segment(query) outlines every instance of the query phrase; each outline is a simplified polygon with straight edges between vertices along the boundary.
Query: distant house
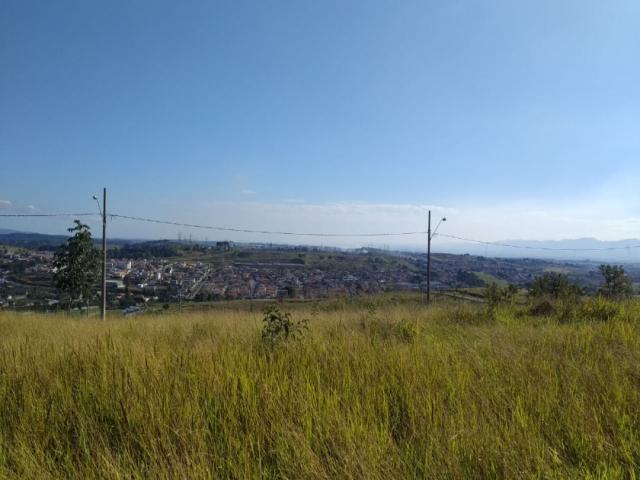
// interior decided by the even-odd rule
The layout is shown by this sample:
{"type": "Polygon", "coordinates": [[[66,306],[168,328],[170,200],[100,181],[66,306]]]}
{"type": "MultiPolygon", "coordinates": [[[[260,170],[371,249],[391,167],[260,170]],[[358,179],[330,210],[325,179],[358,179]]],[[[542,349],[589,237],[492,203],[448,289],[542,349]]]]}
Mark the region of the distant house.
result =
{"type": "Polygon", "coordinates": [[[106,284],[107,288],[107,289],[112,290],[124,289],[125,288],[124,283],[122,280],[107,280],[106,284]]]}

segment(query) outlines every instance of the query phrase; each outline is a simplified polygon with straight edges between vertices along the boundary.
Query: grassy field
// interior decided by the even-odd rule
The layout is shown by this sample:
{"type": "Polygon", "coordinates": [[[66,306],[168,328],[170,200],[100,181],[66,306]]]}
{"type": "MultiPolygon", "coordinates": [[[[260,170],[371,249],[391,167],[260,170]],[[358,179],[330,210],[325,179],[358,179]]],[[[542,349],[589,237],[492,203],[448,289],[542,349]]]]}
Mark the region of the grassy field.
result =
{"type": "Polygon", "coordinates": [[[438,305],[428,309],[415,302],[395,302],[386,298],[368,305],[335,301],[292,308],[293,319],[309,319],[305,337],[272,347],[260,340],[261,312],[233,308],[105,321],[0,313],[0,478],[445,478],[635,478],[640,468],[640,304],[609,305],[589,304],[572,317],[533,317],[522,307],[503,306],[494,316],[485,315],[484,306],[438,305]]]}

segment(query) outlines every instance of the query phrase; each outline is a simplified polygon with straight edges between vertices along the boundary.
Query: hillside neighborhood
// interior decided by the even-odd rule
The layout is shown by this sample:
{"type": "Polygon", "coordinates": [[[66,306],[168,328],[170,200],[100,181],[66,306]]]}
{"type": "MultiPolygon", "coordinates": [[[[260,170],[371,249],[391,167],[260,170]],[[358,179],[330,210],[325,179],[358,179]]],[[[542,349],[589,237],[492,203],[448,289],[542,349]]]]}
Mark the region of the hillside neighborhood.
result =
{"type": "MultiPolygon", "coordinates": [[[[426,254],[367,249],[345,250],[300,246],[266,245],[235,245],[228,242],[213,242],[208,245],[193,245],[174,242],[150,243],[117,247],[111,252],[107,265],[108,302],[112,308],[151,303],[167,303],[189,301],[216,301],[242,299],[314,299],[395,291],[424,291],[426,287],[426,254]]],[[[596,263],[562,262],[533,259],[501,259],[467,255],[434,254],[432,258],[432,291],[482,287],[493,282],[524,287],[546,270],[566,273],[587,289],[595,287],[600,279],[596,263]]],[[[52,283],[54,250],[50,248],[34,249],[0,246],[0,307],[56,309],[61,299],[52,283]]],[[[627,269],[635,282],[640,276],[640,270],[631,266],[627,269]]]]}

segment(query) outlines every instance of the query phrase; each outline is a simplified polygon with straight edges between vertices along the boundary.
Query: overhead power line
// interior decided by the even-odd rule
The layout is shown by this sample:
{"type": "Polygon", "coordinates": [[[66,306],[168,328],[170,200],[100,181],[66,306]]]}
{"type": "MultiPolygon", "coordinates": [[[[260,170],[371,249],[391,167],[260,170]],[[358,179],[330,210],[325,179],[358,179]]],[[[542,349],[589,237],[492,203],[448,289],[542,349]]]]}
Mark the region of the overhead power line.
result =
{"type": "Polygon", "coordinates": [[[327,237],[379,237],[388,236],[427,235],[427,231],[388,232],[374,233],[318,233],[306,232],[278,231],[262,230],[239,228],[204,225],[184,223],[147,218],[116,214],[108,214],[113,218],[119,218],[150,223],[169,225],[229,232],[264,234],[296,236],[327,237]]]}
{"type": "MultiPolygon", "coordinates": [[[[114,213],[107,215],[112,219],[117,218],[141,222],[227,232],[275,235],[310,237],[331,237],[335,238],[360,237],[384,237],[397,236],[428,235],[427,231],[384,232],[366,233],[342,233],[320,232],[303,232],[268,230],[230,227],[196,224],[162,220],[144,217],[132,216],[114,213]]],[[[438,232],[435,236],[484,245],[509,248],[543,251],[576,252],[613,251],[619,250],[640,249],[640,244],[625,246],[610,247],[572,248],[519,245],[500,242],[487,241],[438,232]]],[[[97,213],[26,213],[22,214],[0,214],[0,217],[79,217],[98,216],[97,213]]]]}
{"type": "MultiPolygon", "coordinates": [[[[419,235],[427,235],[428,231],[387,232],[373,233],[329,233],[325,232],[319,233],[303,232],[281,231],[262,230],[226,227],[193,224],[160,220],[142,217],[138,217],[115,214],[110,214],[111,217],[120,218],[151,223],[222,231],[246,233],[298,236],[325,237],[371,237],[394,236],[419,235]]],[[[439,233],[434,235],[463,241],[487,245],[534,250],[557,251],[604,251],[634,249],[640,248],[640,245],[635,245],[620,247],[580,248],[562,248],[520,245],[486,241],[474,239],[454,235],[439,233]]]]}

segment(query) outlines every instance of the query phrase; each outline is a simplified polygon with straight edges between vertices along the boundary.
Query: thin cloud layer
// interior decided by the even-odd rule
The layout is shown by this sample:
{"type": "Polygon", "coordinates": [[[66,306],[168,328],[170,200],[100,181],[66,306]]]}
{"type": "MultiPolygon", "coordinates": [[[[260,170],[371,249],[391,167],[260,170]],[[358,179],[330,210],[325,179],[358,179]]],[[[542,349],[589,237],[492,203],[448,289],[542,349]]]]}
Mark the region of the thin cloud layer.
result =
{"type": "MultiPolygon", "coordinates": [[[[640,236],[640,216],[600,214],[587,215],[588,209],[574,208],[570,205],[496,205],[459,207],[435,205],[350,203],[346,202],[327,203],[251,202],[213,202],[195,207],[175,204],[150,216],[158,219],[203,225],[286,232],[351,234],[356,233],[392,233],[427,230],[427,210],[432,210],[433,225],[444,216],[448,221],[440,226],[440,233],[488,241],[511,239],[528,240],[556,240],[572,238],[593,237],[604,240],[616,240],[640,236]]],[[[158,237],[175,238],[178,232],[192,231],[196,238],[226,238],[237,241],[281,242],[351,246],[377,244],[404,246],[422,244],[424,239],[419,235],[364,239],[360,238],[344,238],[328,239],[309,237],[285,237],[278,235],[220,232],[169,226],[136,223],[122,220],[114,223],[113,229],[122,235],[134,233],[138,237],[158,237]]],[[[454,241],[441,237],[438,241],[442,244],[454,241]]]]}
{"type": "Polygon", "coordinates": [[[14,204],[12,201],[4,199],[0,199],[0,209],[3,213],[8,214],[18,214],[33,213],[39,210],[33,205],[26,205],[26,206],[14,204]]]}

